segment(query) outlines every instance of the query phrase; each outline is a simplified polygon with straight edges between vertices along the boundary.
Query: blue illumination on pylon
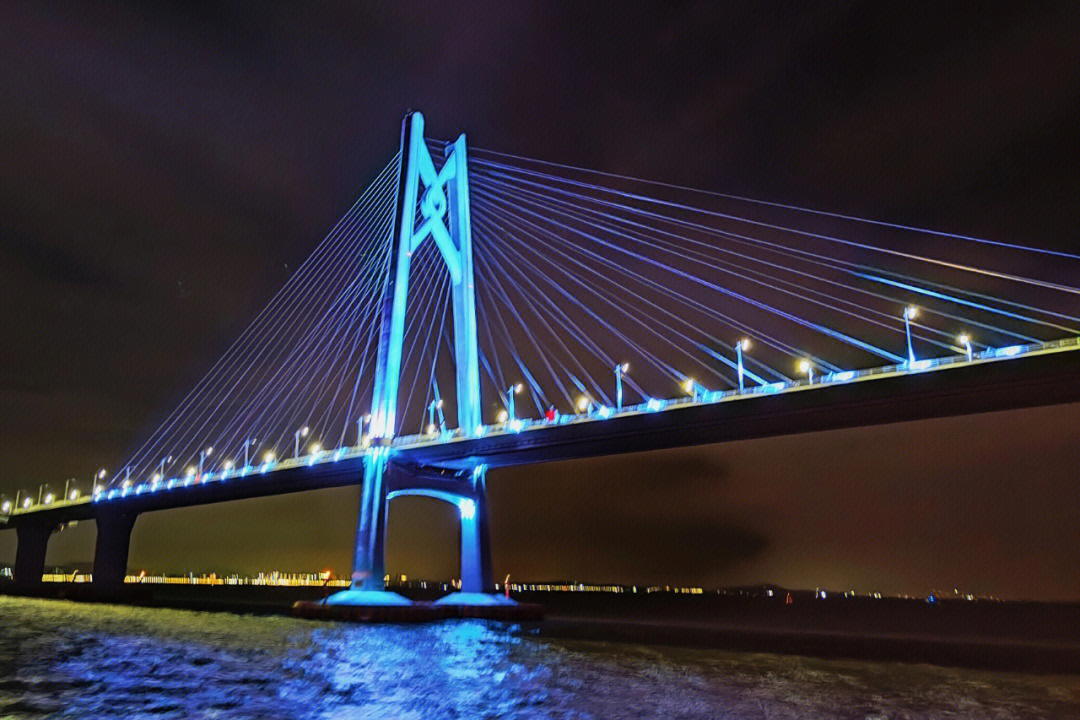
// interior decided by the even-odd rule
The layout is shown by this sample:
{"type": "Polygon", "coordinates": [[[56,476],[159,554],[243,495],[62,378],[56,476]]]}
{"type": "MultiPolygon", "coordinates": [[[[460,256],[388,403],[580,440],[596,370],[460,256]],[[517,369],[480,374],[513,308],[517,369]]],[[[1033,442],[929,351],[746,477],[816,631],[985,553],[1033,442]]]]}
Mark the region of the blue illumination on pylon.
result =
{"type": "Polygon", "coordinates": [[[395,434],[397,404],[411,257],[424,240],[431,237],[439,249],[451,277],[454,330],[454,354],[457,378],[458,426],[471,434],[481,423],[475,296],[466,143],[464,134],[445,148],[445,163],[437,171],[424,139],[424,118],[419,112],[409,114],[403,123],[401,176],[399,180],[396,222],[396,247],[391,259],[390,277],[386,292],[375,373],[371,429],[372,438],[390,438],[395,434]],[[422,222],[418,228],[415,220],[418,202],[422,222]]]}
{"type": "MultiPolygon", "coordinates": [[[[356,547],[354,587],[382,591],[384,572],[380,538],[383,531],[385,491],[384,475],[389,459],[389,444],[395,432],[411,258],[421,243],[430,236],[438,247],[450,276],[452,290],[454,353],[456,372],[458,427],[471,436],[482,434],[476,312],[466,142],[464,134],[445,148],[445,162],[437,170],[424,140],[424,117],[418,112],[407,115],[402,125],[401,162],[397,194],[395,236],[385,293],[373,388],[370,433],[377,450],[364,459],[364,480],[356,547]],[[422,220],[417,228],[417,208],[422,220]]],[[[476,521],[463,515],[463,524],[476,521]]]]}

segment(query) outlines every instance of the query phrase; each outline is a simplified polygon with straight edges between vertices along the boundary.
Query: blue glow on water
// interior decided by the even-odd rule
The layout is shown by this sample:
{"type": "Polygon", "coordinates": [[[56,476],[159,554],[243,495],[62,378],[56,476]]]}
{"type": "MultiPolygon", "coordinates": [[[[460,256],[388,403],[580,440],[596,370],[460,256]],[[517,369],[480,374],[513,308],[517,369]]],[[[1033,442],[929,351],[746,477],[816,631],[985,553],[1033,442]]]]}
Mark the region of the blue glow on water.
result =
{"type": "Polygon", "coordinates": [[[1080,682],[1074,676],[991,673],[913,664],[828,661],[800,657],[542,639],[497,623],[457,621],[415,625],[359,625],[265,617],[0,597],[0,657],[7,658],[0,690],[0,714],[21,718],[215,718],[219,720],[349,718],[512,718],[517,719],[696,718],[859,718],[940,717],[1063,718],[1080,716],[1080,682]]]}

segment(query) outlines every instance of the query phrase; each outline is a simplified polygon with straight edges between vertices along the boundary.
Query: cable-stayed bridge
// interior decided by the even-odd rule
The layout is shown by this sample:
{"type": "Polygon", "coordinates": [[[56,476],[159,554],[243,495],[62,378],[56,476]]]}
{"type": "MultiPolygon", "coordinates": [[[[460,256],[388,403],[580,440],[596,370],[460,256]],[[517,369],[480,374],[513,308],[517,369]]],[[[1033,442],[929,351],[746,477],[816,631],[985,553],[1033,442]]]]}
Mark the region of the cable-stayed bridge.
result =
{"type": "Polygon", "coordinates": [[[52,482],[0,500],[0,522],[19,531],[16,582],[31,587],[40,581],[48,538],[63,522],[97,521],[94,582],[108,593],[124,581],[130,530],[141,512],[343,485],[362,485],[353,588],[335,602],[397,602],[383,590],[386,507],[395,496],[424,495],[456,504],[461,514],[462,601],[492,589],[485,496],[487,470],[495,467],[1080,400],[1080,289],[1073,286],[1079,255],[673,186],[467,147],[464,136],[450,143],[427,140],[421,114],[406,116],[400,149],[302,266],[172,413],[112,472],[97,472],[92,483],[52,482]]]}

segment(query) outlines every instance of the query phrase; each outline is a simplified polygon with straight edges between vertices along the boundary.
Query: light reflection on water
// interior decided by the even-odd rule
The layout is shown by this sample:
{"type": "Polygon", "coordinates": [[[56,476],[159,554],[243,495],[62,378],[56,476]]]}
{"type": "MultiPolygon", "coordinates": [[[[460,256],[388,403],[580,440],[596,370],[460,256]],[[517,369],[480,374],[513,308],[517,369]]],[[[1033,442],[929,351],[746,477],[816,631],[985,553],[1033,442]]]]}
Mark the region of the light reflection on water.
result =
{"type": "Polygon", "coordinates": [[[280,617],[256,617],[0,597],[0,717],[204,718],[902,718],[947,717],[978,718],[1080,717],[1080,677],[1015,675],[897,664],[818,660],[780,656],[543,640],[510,632],[506,627],[474,621],[410,626],[366,626],[312,622],[280,617]]]}

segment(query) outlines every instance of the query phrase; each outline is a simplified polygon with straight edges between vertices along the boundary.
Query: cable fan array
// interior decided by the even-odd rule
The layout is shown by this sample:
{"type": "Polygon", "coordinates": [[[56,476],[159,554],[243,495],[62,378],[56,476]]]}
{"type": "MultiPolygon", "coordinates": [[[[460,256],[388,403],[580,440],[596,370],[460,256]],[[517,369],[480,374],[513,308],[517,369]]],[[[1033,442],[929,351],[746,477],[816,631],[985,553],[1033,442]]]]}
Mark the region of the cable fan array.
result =
{"type": "Polygon", "coordinates": [[[552,406],[566,411],[587,403],[612,405],[616,385],[626,383],[628,403],[730,388],[743,381],[763,385],[818,373],[835,374],[927,358],[1080,335],[1076,304],[1080,290],[1059,280],[1015,273],[1014,266],[1039,268],[1065,278],[1075,277],[1080,256],[701,191],[475,149],[469,162],[481,348],[489,398],[501,400],[516,381],[525,384],[537,414],[552,406]]]}
{"type": "MultiPolygon", "coordinates": [[[[768,387],[816,374],[839,379],[854,371],[885,366],[910,366],[918,358],[948,357],[1080,335],[1076,304],[1080,291],[1071,285],[1080,256],[641,180],[471,148],[470,190],[477,321],[484,423],[620,408],[627,405],[738,388],[768,387]]],[[[138,449],[109,484],[127,490],[130,486],[360,445],[372,399],[374,367],[394,236],[399,156],[394,157],[278,294],[170,416],[138,449]]],[[[451,437],[455,403],[451,283],[436,244],[426,241],[412,254],[396,433],[451,437]]]]}

